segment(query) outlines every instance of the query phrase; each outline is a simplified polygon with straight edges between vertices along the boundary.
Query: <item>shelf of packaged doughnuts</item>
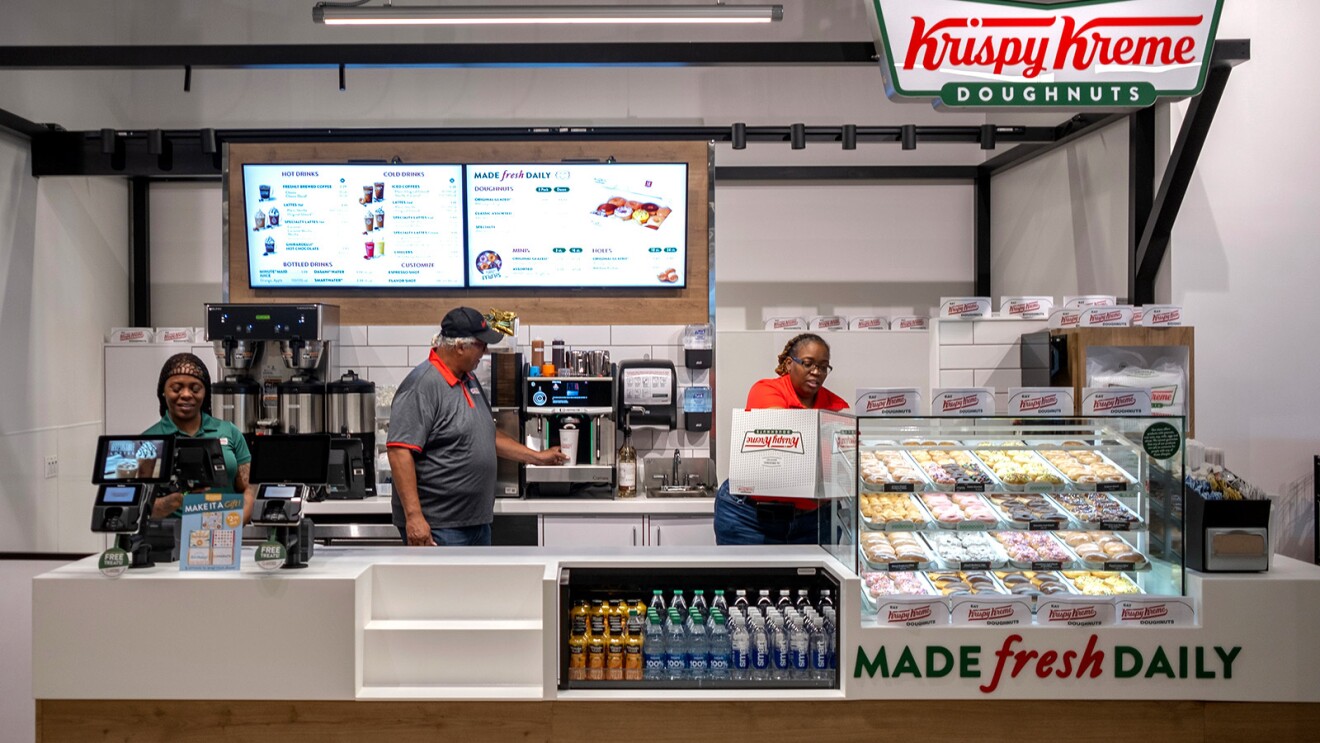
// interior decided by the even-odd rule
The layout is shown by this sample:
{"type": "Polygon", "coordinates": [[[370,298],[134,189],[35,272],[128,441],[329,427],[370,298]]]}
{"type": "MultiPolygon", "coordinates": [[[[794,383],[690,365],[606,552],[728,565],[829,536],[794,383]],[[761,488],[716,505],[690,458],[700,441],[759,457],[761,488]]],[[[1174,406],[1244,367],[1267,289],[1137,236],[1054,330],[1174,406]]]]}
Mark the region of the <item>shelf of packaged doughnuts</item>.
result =
{"type": "Polygon", "coordinates": [[[1119,600],[1122,596],[1147,593],[1138,583],[1122,573],[1084,570],[1033,571],[1028,570],[1002,569],[979,571],[964,571],[954,570],[894,573],[877,572],[861,574],[864,611],[875,614],[885,600],[908,598],[949,599],[957,595],[1016,595],[1030,598],[1033,613],[1039,600],[1055,595],[1088,596],[1100,599],[1119,600]],[[1032,587],[1013,590],[1021,582],[1016,576],[1032,587]],[[1051,591],[1045,587],[1063,586],[1061,591],[1051,591]],[[958,583],[950,579],[957,575],[958,583]]]}
{"type": "Polygon", "coordinates": [[[861,491],[869,493],[911,492],[991,492],[1003,490],[1004,486],[983,463],[964,447],[951,447],[947,449],[928,449],[924,447],[916,451],[959,453],[965,454],[969,464],[981,478],[956,477],[941,468],[942,474],[948,479],[936,478],[932,471],[923,466],[913,452],[897,444],[859,447],[858,473],[861,491]],[[885,467],[885,475],[879,475],[875,466],[868,463],[868,455],[885,467]],[[891,465],[895,457],[899,459],[902,470],[896,476],[891,465]],[[882,458],[881,453],[890,455],[882,458]]]}
{"type": "Polygon", "coordinates": [[[878,572],[893,572],[943,570],[989,570],[1010,569],[1040,571],[1063,570],[1094,570],[1128,572],[1150,570],[1150,559],[1137,547],[1114,532],[1087,532],[1072,530],[1062,532],[1006,530],[989,531],[897,532],[864,532],[858,536],[859,559],[865,569],[878,572]],[[1083,553],[1078,550],[1086,544],[1092,545],[1083,553]],[[1015,543],[1020,543],[1017,550],[1009,552],[1015,543]],[[1105,545],[1114,545],[1111,552],[1105,545]]]}
{"type": "Polygon", "coordinates": [[[862,493],[859,498],[859,513],[861,522],[868,530],[897,532],[926,530],[931,528],[982,531],[1005,529],[1035,531],[1114,531],[1131,532],[1147,530],[1146,522],[1128,505],[1105,493],[955,493],[862,493]],[[967,510],[959,506],[962,519],[948,520],[938,519],[928,504],[933,498],[948,497],[952,503],[973,499],[983,503],[990,512],[998,517],[994,520],[979,520],[970,518],[967,510]],[[1088,520],[1066,503],[1078,499],[1101,501],[1096,507],[1107,507],[1115,517],[1110,519],[1088,520]],[[1008,507],[1012,498],[1038,502],[1042,508],[1035,518],[1017,518],[1008,507]],[[893,515],[886,517],[875,515],[880,509],[893,515]]]}

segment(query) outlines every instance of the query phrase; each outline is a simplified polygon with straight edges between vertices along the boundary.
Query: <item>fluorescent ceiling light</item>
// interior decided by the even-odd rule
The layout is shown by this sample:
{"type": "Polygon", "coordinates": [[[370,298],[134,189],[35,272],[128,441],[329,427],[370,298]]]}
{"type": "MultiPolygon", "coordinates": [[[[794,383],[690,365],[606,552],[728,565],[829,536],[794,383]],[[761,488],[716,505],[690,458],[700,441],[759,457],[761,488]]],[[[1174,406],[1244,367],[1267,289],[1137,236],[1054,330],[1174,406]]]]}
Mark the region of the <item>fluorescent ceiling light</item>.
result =
{"type": "Polygon", "coordinates": [[[354,6],[317,3],[313,10],[314,22],[330,25],[493,25],[516,24],[743,24],[779,22],[783,16],[783,5],[530,5],[456,6],[354,6]]]}

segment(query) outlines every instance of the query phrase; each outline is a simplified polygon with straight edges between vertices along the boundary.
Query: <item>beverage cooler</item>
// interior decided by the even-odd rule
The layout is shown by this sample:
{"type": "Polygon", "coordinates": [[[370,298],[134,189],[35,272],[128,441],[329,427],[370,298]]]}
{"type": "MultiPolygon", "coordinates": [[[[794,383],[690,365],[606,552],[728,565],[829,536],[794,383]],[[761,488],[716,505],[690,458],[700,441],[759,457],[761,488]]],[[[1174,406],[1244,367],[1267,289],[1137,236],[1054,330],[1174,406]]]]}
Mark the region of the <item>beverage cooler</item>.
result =
{"type": "Polygon", "coordinates": [[[639,568],[563,567],[560,572],[558,611],[558,688],[562,690],[639,689],[839,689],[839,582],[823,568],[785,567],[725,568],[639,568]]]}

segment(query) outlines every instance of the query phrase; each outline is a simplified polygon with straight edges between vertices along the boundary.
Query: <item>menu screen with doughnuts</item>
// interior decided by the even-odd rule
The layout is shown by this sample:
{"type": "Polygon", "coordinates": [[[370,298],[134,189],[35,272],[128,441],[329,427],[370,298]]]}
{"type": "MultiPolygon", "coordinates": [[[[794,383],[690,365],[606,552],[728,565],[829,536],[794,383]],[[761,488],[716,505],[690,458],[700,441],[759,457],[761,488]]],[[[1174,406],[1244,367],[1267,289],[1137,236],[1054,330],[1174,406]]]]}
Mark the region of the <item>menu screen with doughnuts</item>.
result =
{"type": "Polygon", "coordinates": [[[252,288],[460,288],[466,285],[462,198],[463,166],[456,164],[302,164],[244,164],[243,173],[249,279],[252,288]]]}
{"type": "Polygon", "coordinates": [[[468,281],[470,288],[537,287],[636,287],[681,288],[686,285],[686,258],[688,167],[686,163],[546,163],[538,164],[468,164],[466,194],[468,281]]]}

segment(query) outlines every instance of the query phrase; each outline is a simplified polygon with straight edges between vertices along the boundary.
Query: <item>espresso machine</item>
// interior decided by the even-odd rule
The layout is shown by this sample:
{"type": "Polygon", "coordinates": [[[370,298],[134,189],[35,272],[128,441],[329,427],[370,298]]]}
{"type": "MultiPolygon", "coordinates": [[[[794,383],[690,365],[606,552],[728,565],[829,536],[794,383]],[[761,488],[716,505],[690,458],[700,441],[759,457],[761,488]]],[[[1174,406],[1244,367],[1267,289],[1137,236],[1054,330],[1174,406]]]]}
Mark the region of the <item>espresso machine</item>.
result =
{"type": "Polygon", "coordinates": [[[559,445],[571,458],[566,464],[558,466],[522,465],[522,490],[526,497],[580,497],[613,498],[615,482],[616,437],[615,372],[611,363],[582,376],[530,376],[525,377],[522,405],[525,442],[530,448],[540,450],[559,445]]]}
{"type": "Polygon", "coordinates": [[[335,367],[333,355],[339,332],[339,307],[323,304],[206,304],[206,339],[213,344],[224,381],[213,387],[213,415],[233,423],[248,435],[319,433],[326,432],[326,385],[322,375],[335,367]]]}

